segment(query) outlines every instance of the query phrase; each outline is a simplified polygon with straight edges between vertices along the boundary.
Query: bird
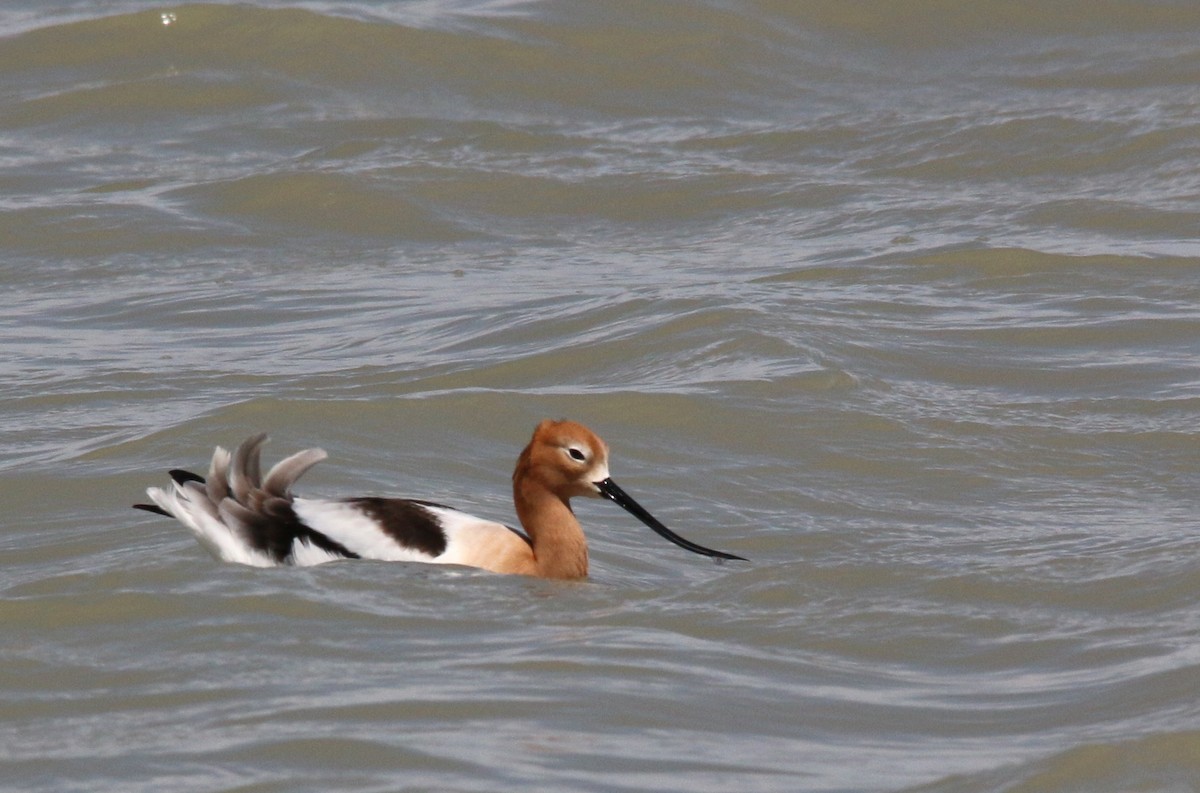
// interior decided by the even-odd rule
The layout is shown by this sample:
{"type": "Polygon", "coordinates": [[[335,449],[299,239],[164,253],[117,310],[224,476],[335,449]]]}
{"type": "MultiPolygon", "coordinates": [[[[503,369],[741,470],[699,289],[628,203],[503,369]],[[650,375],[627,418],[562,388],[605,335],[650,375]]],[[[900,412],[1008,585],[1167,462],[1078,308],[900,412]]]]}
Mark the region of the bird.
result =
{"type": "Polygon", "coordinates": [[[138,509],[177,519],[220,560],[257,567],[308,566],[343,559],[367,559],[459,565],[500,573],[569,580],[585,579],[588,574],[588,542],[569,502],[572,497],[599,497],[616,503],[662,537],[691,552],[721,560],[748,561],[743,557],[701,546],[675,534],[617,485],[610,476],[608,445],[589,428],[572,420],[541,420],[519,456],[512,477],[514,504],[523,532],[499,522],[483,519],[433,501],[388,497],[310,498],[293,495],[292,488],[301,476],[328,456],[318,447],[291,454],[262,474],[261,451],[268,435],[259,433],[242,442],[233,453],[217,446],[206,477],[181,469],[170,470],[170,488],[150,487],[145,491],[153,503],[132,505],[138,509]]]}

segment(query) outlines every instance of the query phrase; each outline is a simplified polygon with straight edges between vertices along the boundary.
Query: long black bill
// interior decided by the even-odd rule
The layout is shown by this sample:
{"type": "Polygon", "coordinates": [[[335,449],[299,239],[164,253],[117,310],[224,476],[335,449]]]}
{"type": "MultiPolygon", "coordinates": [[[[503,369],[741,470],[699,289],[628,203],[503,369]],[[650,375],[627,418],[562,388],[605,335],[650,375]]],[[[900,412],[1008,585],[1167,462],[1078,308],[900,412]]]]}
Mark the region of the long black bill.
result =
{"type": "Polygon", "coordinates": [[[720,559],[748,561],[743,557],[712,549],[694,543],[674,533],[659,521],[624,491],[609,477],[600,482],[595,483],[601,494],[623,508],[661,536],[675,544],[694,553],[720,559]]]}

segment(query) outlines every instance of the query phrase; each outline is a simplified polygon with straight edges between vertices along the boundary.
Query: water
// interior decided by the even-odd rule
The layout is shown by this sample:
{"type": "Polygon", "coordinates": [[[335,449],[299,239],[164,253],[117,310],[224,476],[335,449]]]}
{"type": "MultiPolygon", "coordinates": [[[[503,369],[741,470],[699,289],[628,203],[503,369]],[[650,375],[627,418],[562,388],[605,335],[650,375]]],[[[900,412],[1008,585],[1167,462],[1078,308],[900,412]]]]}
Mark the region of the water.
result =
{"type": "Polygon", "coordinates": [[[215,5],[87,4],[8,2],[0,19],[0,261],[0,504],[0,788],[25,791],[399,791],[1200,791],[1200,526],[1195,518],[1200,470],[1200,7],[1190,2],[940,3],[393,2],[215,5]],[[589,423],[612,445],[614,477],[684,537],[752,559],[718,566],[668,545],[610,504],[578,504],[592,546],[592,581],[569,585],[397,564],[347,563],[302,570],[251,570],[213,562],[179,526],[128,508],[172,466],[202,467],[212,447],[269,430],[268,460],[313,445],[331,453],[303,482],[306,494],[411,494],[512,522],[507,475],[536,421],[561,415],[589,423]]]}

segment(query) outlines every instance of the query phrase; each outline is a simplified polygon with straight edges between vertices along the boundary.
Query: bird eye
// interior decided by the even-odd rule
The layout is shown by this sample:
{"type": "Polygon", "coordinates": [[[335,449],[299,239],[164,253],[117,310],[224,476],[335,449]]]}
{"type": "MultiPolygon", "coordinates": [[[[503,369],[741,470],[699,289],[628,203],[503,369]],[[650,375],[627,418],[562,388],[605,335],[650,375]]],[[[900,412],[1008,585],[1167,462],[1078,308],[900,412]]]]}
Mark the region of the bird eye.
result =
{"type": "Polygon", "coordinates": [[[586,461],[586,454],[580,449],[576,447],[568,447],[567,451],[570,457],[574,460],[581,462],[586,461]]]}

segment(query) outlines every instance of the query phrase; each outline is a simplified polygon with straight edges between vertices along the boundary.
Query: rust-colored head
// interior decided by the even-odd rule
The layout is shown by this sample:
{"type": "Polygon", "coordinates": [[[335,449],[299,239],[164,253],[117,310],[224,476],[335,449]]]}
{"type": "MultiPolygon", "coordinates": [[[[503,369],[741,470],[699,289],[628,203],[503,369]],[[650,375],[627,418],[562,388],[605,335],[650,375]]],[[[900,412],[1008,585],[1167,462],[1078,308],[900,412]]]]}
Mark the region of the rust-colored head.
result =
{"type": "Polygon", "coordinates": [[[546,419],[539,423],[529,443],[521,453],[513,475],[514,485],[523,480],[536,482],[565,500],[575,496],[600,497],[598,484],[609,477],[608,466],[608,448],[604,441],[582,424],[572,421],[546,419]]]}

